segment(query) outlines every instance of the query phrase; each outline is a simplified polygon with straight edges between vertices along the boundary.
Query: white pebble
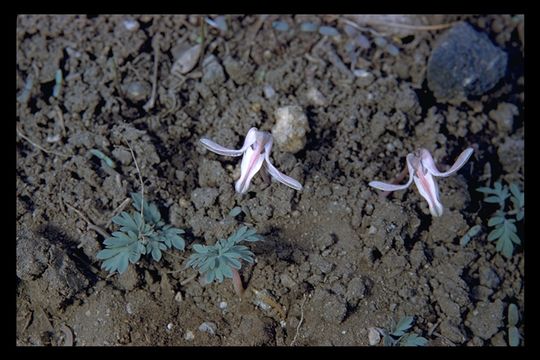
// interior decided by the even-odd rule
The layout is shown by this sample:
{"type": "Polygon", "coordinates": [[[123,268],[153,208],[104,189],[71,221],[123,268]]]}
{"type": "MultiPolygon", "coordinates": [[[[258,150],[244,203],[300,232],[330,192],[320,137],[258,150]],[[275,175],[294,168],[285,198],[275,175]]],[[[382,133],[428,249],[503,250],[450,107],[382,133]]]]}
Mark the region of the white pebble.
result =
{"type": "Polygon", "coordinates": [[[172,330],[174,326],[173,323],[169,323],[170,324],[167,324],[166,328],[168,328],[166,329],[170,331],[172,330]]]}
{"type": "Polygon", "coordinates": [[[373,346],[379,343],[381,337],[379,331],[375,328],[369,328],[368,331],[368,337],[369,345],[373,346]]]}
{"type": "Polygon", "coordinates": [[[194,335],[192,331],[190,330],[188,330],[185,335],[184,338],[185,340],[190,341],[194,339],[194,335]]]}
{"type": "Polygon", "coordinates": [[[223,310],[224,309],[226,309],[228,305],[227,302],[223,301],[219,303],[219,308],[223,310]]]}
{"type": "Polygon", "coordinates": [[[217,325],[211,322],[204,322],[199,326],[198,330],[202,332],[206,332],[214,336],[217,329],[217,325]]]}
{"type": "Polygon", "coordinates": [[[139,28],[139,24],[136,20],[130,19],[126,19],[128,20],[124,20],[123,23],[124,27],[129,31],[134,31],[138,29],[139,28]]]}
{"type": "Polygon", "coordinates": [[[264,94],[267,99],[268,99],[272,98],[275,94],[275,91],[271,85],[267,84],[266,84],[263,89],[264,94]]]}
{"type": "Polygon", "coordinates": [[[286,106],[276,109],[274,115],[276,119],[276,123],[272,129],[272,134],[278,146],[284,151],[295,153],[303,149],[306,143],[306,134],[309,130],[309,125],[307,117],[300,106],[286,106]]]}

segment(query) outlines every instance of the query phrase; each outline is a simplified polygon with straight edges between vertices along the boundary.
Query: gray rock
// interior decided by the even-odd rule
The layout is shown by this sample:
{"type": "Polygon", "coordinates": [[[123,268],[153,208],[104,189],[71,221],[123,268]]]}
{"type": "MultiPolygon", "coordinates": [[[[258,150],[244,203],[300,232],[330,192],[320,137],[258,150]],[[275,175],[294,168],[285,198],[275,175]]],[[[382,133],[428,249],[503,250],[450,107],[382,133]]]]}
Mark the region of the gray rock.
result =
{"type": "Polygon", "coordinates": [[[469,323],[469,327],[476,336],[484,340],[490,339],[493,335],[497,333],[499,329],[503,324],[503,316],[504,304],[499,298],[494,302],[489,303],[487,302],[479,302],[476,308],[467,315],[467,320],[469,323]]]}
{"type": "Polygon", "coordinates": [[[346,299],[350,304],[357,305],[360,300],[363,299],[366,294],[367,289],[365,283],[361,277],[354,277],[349,283],[347,287],[346,299]]]}
{"type": "Polygon", "coordinates": [[[203,73],[202,82],[208,85],[224,83],[225,79],[225,74],[223,68],[219,63],[214,55],[210,55],[204,59],[203,64],[203,73]]]}
{"type": "Polygon", "coordinates": [[[312,269],[318,269],[321,273],[325,274],[329,272],[333,269],[334,265],[334,264],[325,259],[319,255],[317,254],[313,254],[309,256],[309,260],[312,266],[312,269]]]}
{"type": "Polygon", "coordinates": [[[226,177],[226,173],[220,162],[212,160],[203,159],[198,167],[198,175],[199,185],[202,187],[210,187],[219,186],[226,177]]]}
{"type": "Polygon", "coordinates": [[[439,101],[462,100],[468,96],[480,96],[495,86],[504,75],[507,64],[507,54],[491,42],[487,35],[476,31],[466,23],[462,22],[457,24],[441,36],[430,57],[428,64],[427,75],[428,85],[439,101]]]}
{"type": "Polygon", "coordinates": [[[494,271],[492,267],[486,266],[484,266],[480,268],[479,273],[479,278],[480,284],[492,289],[497,287],[500,283],[500,279],[496,272],[494,271]]]}
{"type": "Polygon", "coordinates": [[[344,319],[346,315],[347,311],[346,304],[343,299],[338,296],[327,291],[321,289],[317,289],[313,296],[314,308],[320,310],[320,315],[322,319],[326,322],[337,325],[341,323],[344,319]]]}
{"type": "Polygon", "coordinates": [[[48,241],[41,237],[34,235],[30,230],[23,226],[18,229],[16,240],[16,276],[23,280],[31,280],[41,275],[45,270],[47,266],[47,261],[46,248],[48,241]]]}
{"type": "Polygon", "coordinates": [[[447,319],[440,323],[440,334],[447,338],[454,343],[459,344],[463,343],[466,339],[464,335],[452,320],[447,319]]]}
{"type": "Polygon", "coordinates": [[[219,194],[218,190],[214,188],[196,188],[191,194],[191,199],[197,209],[206,208],[210,206],[214,203],[216,199],[219,194]]]}

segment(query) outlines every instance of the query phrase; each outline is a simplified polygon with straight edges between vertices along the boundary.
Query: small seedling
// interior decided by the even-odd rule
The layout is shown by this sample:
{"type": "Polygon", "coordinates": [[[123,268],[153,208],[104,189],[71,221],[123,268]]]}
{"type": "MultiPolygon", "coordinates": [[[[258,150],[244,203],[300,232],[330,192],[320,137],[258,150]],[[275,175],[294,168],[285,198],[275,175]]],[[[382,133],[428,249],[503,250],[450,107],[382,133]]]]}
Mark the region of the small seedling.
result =
{"type": "Polygon", "coordinates": [[[262,240],[262,236],[256,234],[256,229],[250,229],[246,226],[242,226],[233,234],[226,239],[219,239],[215,245],[206,245],[194,244],[193,249],[196,253],[191,255],[188,260],[186,267],[192,267],[205,277],[206,284],[215,281],[220,283],[226,278],[232,278],[235,290],[240,297],[243,293],[243,289],[238,271],[242,267],[241,260],[254,263],[254,255],[245,245],[238,245],[243,241],[253,242],[262,240]]]}
{"type": "Polygon", "coordinates": [[[104,164],[109,167],[111,168],[115,168],[115,163],[106,155],[102,152],[96,149],[92,149],[88,151],[93,155],[97,157],[101,160],[101,165],[103,166],[104,164]]]}
{"type": "Polygon", "coordinates": [[[476,225],[472,227],[467,231],[467,232],[460,240],[460,245],[464,247],[465,246],[467,245],[472,238],[479,234],[481,227],[480,225],[476,225]]]}
{"type": "Polygon", "coordinates": [[[441,216],[443,212],[443,206],[440,200],[438,187],[434,177],[446,177],[451,175],[458,171],[467,161],[473,153],[473,149],[469,148],[463,151],[458,157],[456,161],[448,171],[444,172],[440,172],[435,165],[433,158],[429,151],[422,148],[413,153],[409,153],[406,158],[408,173],[409,171],[409,180],[406,184],[402,185],[391,184],[378,181],[372,181],[368,184],[375,188],[385,191],[394,191],[408,188],[414,181],[421,196],[427,200],[431,214],[436,217],[441,216]]]}
{"type": "Polygon", "coordinates": [[[414,333],[408,333],[413,324],[414,320],[414,316],[404,316],[398,323],[391,332],[386,331],[381,329],[378,331],[381,331],[383,336],[383,346],[425,346],[428,341],[427,339],[418,335],[414,333]]]}
{"type": "Polygon", "coordinates": [[[512,303],[508,308],[508,340],[511,347],[519,346],[521,340],[521,336],[517,327],[518,322],[520,317],[518,309],[516,305],[512,303]]]}
{"type": "Polygon", "coordinates": [[[514,244],[520,245],[522,240],[518,237],[515,222],[520,221],[524,218],[524,195],[515,184],[510,184],[509,189],[505,184],[504,186],[499,182],[495,182],[494,188],[484,187],[479,188],[476,190],[485,194],[484,202],[498,204],[499,208],[488,221],[488,226],[495,228],[488,235],[488,241],[492,241],[497,240],[496,246],[496,250],[500,252],[507,258],[512,257],[514,249],[514,244]],[[507,208],[507,200],[510,196],[513,207],[510,211],[507,208]],[[509,216],[514,216],[514,218],[509,218],[509,216]]]}
{"type": "Polygon", "coordinates": [[[185,242],[181,235],[184,231],[167,224],[162,220],[157,206],[153,203],[148,204],[139,193],[132,193],[133,204],[137,211],[130,214],[123,212],[119,215],[113,217],[112,221],[121,226],[120,231],[114,232],[111,237],[105,239],[104,244],[107,246],[97,254],[97,258],[103,261],[102,267],[112,273],[117,272],[122,273],[126,271],[129,263],[134,264],[139,261],[141,255],[150,254],[155,261],[159,261],[162,256],[162,251],[173,247],[183,251],[185,246],[185,242]],[[141,205],[143,214],[141,216],[141,205]]]}

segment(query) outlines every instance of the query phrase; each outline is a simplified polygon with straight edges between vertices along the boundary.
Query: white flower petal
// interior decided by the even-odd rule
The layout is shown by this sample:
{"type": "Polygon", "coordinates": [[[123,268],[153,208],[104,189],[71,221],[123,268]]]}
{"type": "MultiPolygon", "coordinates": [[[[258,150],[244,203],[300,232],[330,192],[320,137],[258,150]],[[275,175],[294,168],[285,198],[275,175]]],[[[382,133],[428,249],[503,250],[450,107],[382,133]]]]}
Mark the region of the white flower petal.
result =
{"type": "Polygon", "coordinates": [[[442,215],[443,211],[443,206],[440,201],[439,194],[439,190],[437,185],[432,175],[428,171],[424,175],[421,168],[415,175],[414,180],[417,187],[421,196],[425,198],[428,203],[430,211],[432,215],[437,217],[442,215]]]}
{"type": "Polygon", "coordinates": [[[440,177],[446,177],[453,174],[461,168],[469,159],[473,152],[473,148],[468,148],[462,152],[459,156],[456,161],[448,171],[444,172],[440,172],[436,167],[433,158],[430,153],[426,149],[422,149],[422,153],[421,156],[423,165],[432,175],[440,177]]]}
{"type": "Polygon", "coordinates": [[[242,160],[241,167],[241,174],[240,178],[236,181],[235,187],[236,191],[242,194],[246,192],[254,175],[259,171],[262,165],[264,158],[258,149],[253,149],[252,147],[248,147],[246,151],[242,160]]]}
{"type": "Polygon", "coordinates": [[[408,188],[411,184],[413,180],[414,166],[413,168],[414,154],[407,154],[406,161],[409,174],[409,179],[407,183],[402,185],[392,184],[379,181],[370,181],[369,186],[385,191],[391,191],[402,190],[408,188]]]}
{"type": "Polygon", "coordinates": [[[294,189],[298,190],[302,190],[302,185],[296,180],[282,173],[274,167],[270,161],[269,155],[272,145],[272,139],[265,145],[265,155],[266,165],[268,172],[273,178],[282,183],[294,189]]]}

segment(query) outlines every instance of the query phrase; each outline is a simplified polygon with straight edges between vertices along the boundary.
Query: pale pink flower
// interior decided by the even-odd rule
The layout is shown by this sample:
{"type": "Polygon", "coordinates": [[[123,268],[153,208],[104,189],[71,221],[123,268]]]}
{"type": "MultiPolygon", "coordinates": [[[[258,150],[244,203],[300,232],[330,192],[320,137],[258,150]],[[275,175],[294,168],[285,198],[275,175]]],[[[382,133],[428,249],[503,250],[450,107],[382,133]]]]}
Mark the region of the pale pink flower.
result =
{"type": "Polygon", "coordinates": [[[436,167],[433,158],[428,150],[422,148],[413,153],[408,154],[406,158],[407,165],[410,176],[409,181],[403,185],[398,185],[375,181],[370,182],[369,185],[380,190],[389,191],[401,190],[410,186],[414,181],[420,193],[428,202],[430,213],[434,216],[441,216],[443,212],[443,206],[440,201],[438,186],[433,177],[446,177],[455,173],[465,164],[473,152],[473,148],[468,148],[459,155],[456,161],[448,171],[444,172],[440,172],[436,167]]]}
{"type": "Polygon", "coordinates": [[[271,134],[267,132],[259,131],[255,128],[251,128],[247,134],[242,148],[238,150],[226,148],[206,138],[202,138],[200,141],[207,149],[218,154],[235,157],[243,155],[241,166],[241,177],[236,181],[235,188],[237,192],[242,193],[246,192],[254,175],[259,171],[264,163],[266,168],[262,170],[267,172],[278,181],[288,186],[297,190],[301,190],[302,186],[299,182],[292,178],[283,174],[272,165],[269,158],[273,142],[271,134]]]}

